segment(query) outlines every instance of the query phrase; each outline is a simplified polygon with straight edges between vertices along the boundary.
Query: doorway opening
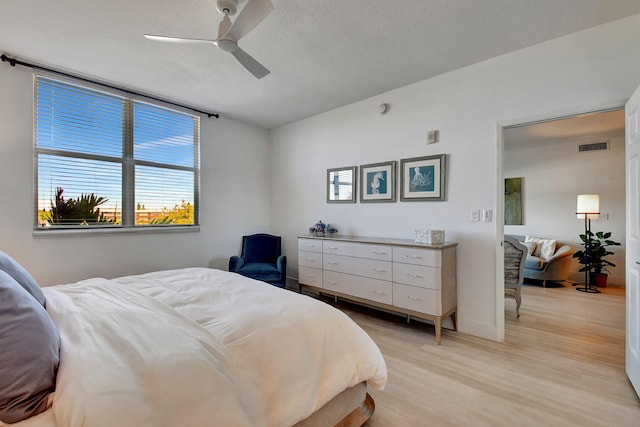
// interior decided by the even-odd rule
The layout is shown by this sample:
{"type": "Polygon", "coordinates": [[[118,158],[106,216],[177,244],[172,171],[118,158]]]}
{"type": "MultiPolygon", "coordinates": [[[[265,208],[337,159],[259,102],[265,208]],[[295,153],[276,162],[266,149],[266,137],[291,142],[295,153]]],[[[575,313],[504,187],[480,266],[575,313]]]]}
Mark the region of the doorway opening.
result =
{"type": "MultiPolygon", "coordinates": [[[[581,248],[580,234],[584,234],[584,222],[576,218],[576,200],[578,194],[599,194],[601,218],[592,222],[592,231],[612,232],[611,239],[617,241],[625,241],[625,120],[624,109],[620,107],[583,114],[502,127],[502,178],[507,179],[518,179],[520,194],[520,216],[505,212],[503,230],[504,235],[529,236],[555,241],[555,249],[568,244],[575,251],[581,248]]],[[[544,282],[544,274],[536,276],[531,269],[525,272],[525,286],[547,286],[549,290],[542,293],[552,298],[554,289],[584,283],[584,273],[578,271],[582,266],[571,256],[562,267],[567,271],[554,272],[552,280],[544,282]]],[[[613,249],[614,254],[608,259],[616,265],[610,269],[608,282],[612,285],[625,285],[625,251],[622,245],[613,249]]],[[[515,316],[515,305],[505,301],[505,316],[515,316]]],[[[522,298],[521,315],[526,313],[526,297],[522,298]]],[[[508,209],[514,208],[513,194],[509,194],[508,209]]],[[[542,256],[541,263],[546,262],[542,256]]]]}

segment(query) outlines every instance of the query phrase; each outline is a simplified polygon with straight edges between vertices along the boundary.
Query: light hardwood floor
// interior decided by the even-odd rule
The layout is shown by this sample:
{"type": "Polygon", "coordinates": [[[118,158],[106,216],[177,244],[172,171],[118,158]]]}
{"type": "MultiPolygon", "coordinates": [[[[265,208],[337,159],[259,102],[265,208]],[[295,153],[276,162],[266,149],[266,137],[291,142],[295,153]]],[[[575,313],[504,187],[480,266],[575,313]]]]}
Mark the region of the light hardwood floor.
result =
{"type": "Polygon", "coordinates": [[[402,318],[339,302],[336,306],[343,310],[368,332],[383,352],[389,372],[389,380],[384,391],[370,391],[376,403],[375,415],[364,425],[369,427],[392,426],[640,426],[640,402],[624,372],[625,310],[624,288],[605,287],[602,294],[584,294],[567,283],[562,288],[524,286],[520,320],[515,317],[515,300],[505,300],[506,338],[504,343],[497,343],[451,331],[443,331],[442,345],[436,345],[433,326],[414,322],[408,325],[402,318]]]}

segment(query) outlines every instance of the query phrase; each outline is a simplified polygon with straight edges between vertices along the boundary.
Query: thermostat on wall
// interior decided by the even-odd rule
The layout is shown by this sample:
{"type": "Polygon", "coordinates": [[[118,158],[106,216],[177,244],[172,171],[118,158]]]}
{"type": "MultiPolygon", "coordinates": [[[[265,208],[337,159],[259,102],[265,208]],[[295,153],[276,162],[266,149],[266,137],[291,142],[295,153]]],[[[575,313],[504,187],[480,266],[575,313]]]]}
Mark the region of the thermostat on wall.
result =
{"type": "Polygon", "coordinates": [[[429,144],[433,144],[439,142],[439,131],[437,130],[432,130],[434,131],[429,131],[427,135],[427,143],[429,144]]]}

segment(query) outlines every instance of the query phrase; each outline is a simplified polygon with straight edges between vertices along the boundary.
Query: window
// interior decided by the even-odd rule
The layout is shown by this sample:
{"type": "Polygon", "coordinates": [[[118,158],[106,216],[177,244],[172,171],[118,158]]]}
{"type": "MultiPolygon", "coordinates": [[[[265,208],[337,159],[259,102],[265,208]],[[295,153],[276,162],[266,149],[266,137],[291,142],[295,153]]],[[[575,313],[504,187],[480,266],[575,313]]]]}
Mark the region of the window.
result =
{"type": "Polygon", "coordinates": [[[198,225],[199,155],[199,117],[115,94],[80,86],[36,74],[35,85],[36,228],[40,230],[62,228],[142,228],[198,225]]]}

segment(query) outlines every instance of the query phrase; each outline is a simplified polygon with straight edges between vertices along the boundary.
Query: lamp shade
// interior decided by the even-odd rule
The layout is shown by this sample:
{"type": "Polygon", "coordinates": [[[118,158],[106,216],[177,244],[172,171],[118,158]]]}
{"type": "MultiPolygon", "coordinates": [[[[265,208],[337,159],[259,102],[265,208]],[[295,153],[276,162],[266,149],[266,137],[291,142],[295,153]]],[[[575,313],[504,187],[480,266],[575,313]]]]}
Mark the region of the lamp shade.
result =
{"type": "Polygon", "coordinates": [[[588,219],[599,219],[599,195],[577,195],[577,206],[576,213],[578,219],[585,219],[585,214],[588,219]]]}

